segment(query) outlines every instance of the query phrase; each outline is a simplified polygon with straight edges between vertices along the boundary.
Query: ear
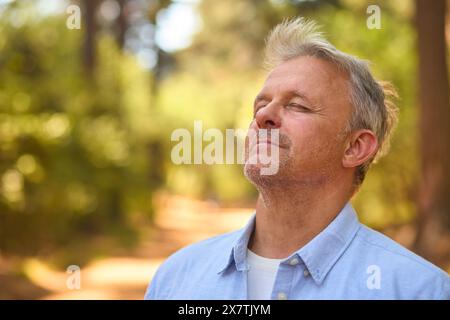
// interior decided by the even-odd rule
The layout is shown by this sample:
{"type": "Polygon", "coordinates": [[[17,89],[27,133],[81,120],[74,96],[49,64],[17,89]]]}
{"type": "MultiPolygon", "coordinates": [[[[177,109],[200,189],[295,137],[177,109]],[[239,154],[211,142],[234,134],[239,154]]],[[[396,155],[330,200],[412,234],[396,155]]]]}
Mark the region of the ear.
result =
{"type": "Polygon", "coordinates": [[[343,167],[348,168],[357,167],[364,163],[373,157],[376,152],[378,147],[378,143],[377,138],[373,132],[367,129],[363,129],[354,132],[349,136],[344,154],[342,161],[343,167]]]}

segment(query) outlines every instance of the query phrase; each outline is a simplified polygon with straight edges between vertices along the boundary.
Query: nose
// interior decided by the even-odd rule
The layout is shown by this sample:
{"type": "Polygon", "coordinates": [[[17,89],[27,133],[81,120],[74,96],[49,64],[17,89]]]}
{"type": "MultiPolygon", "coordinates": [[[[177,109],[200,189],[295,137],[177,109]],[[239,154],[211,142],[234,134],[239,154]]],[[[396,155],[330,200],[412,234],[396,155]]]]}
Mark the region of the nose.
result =
{"type": "Polygon", "coordinates": [[[280,128],[281,124],[280,109],[276,104],[272,102],[258,110],[255,115],[255,120],[256,122],[258,127],[262,129],[267,129],[280,128]]]}

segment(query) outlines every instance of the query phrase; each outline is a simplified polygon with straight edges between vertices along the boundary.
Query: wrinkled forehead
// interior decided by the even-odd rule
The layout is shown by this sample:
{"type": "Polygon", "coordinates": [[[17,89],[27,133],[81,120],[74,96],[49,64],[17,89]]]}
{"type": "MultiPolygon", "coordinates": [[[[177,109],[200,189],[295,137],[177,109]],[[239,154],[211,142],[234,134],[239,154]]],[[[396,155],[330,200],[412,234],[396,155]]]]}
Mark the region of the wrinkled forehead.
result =
{"type": "Polygon", "coordinates": [[[286,94],[290,92],[297,91],[305,92],[310,98],[320,103],[323,103],[331,98],[334,100],[342,100],[347,103],[349,102],[349,78],[347,74],[332,63],[325,60],[314,57],[306,56],[302,56],[287,61],[277,66],[270,71],[263,86],[261,93],[272,96],[286,94]]]}

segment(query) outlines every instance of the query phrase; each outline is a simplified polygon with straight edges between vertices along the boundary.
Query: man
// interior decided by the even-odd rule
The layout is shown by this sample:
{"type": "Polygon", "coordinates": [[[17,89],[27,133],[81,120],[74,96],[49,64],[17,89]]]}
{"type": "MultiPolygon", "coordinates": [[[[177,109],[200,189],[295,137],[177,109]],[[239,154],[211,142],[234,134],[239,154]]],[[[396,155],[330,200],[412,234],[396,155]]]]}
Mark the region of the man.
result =
{"type": "Polygon", "coordinates": [[[387,99],[393,91],[373,78],[365,62],[337,50],[318,33],[313,22],[298,18],[277,25],[267,39],[266,60],[271,70],[254,104],[254,118],[249,128],[255,130],[277,131],[280,139],[276,143],[269,138],[252,143],[246,155],[246,159],[263,147],[279,147],[279,167],[275,174],[265,175],[260,172],[264,165],[256,161],[247,161],[244,167],[246,177],[255,185],[259,192],[255,215],[242,230],[215,237],[187,247],[170,256],[157,272],[146,293],[145,299],[450,299],[450,281],[446,273],[383,235],[359,223],[357,217],[349,201],[360,186],[371,163],[386,151],[390,133],[396,122],[396,106],[387,99]]]}

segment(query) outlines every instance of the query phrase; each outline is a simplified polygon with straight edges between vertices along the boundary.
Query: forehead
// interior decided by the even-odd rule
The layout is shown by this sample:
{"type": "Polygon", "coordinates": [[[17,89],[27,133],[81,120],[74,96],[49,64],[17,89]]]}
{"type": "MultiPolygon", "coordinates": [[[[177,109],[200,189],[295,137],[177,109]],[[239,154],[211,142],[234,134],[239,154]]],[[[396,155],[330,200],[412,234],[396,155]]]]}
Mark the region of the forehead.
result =
{"type": "Polygon", "coordinates": [[[326,103],[327,100],[342,100],[343,103],[348,103],[349,92],[348,77],[346,73],[338,69],[338,67],[328,61],[314,57],[306,56],[302,56],[290,60],[283,63],[274,68],[269,74],[265,82],[261,93],[265,95],[283,95],[298,90],[305,93],[310,99],[315,100],[319,103],[326,103]]]}

